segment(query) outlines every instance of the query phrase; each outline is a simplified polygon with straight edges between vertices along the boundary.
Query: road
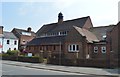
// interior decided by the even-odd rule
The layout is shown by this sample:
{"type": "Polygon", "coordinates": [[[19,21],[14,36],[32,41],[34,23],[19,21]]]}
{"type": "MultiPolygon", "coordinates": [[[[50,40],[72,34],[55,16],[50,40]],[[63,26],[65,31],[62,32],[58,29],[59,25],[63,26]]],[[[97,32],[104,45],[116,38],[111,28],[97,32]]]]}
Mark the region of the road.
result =
{"type": "Polygon", "coordinates": [[[83,74],[70,73],[66,72],[55,71],[47,70],[39,69],[26,67],[20,66],[11,65],[3,64],[2,67],[2,75],[85,75],[83,74]]]}
{"type": "Polygon", "coordinates": [[[48,76],[49,77],[51,74],[51,77],[55,77],[53,76],[58,77],[60,77],[61,74],[63,77],[69,76],[70,77],[108,77],[106,76],[99,76],[89,75],[74,73],[65,72],[57,71],[48,70],[40,69],[32,68],[21,66],[17,66],[13,65],[3,64],[2,67],[2,74],[3,76],[1,77],[42,77],[40,76],[44,77],[48,76]],[[23,76],[20,76],[21,75],[23,76]],[[28,75],[30,76],[27,76],[28,75]]]}

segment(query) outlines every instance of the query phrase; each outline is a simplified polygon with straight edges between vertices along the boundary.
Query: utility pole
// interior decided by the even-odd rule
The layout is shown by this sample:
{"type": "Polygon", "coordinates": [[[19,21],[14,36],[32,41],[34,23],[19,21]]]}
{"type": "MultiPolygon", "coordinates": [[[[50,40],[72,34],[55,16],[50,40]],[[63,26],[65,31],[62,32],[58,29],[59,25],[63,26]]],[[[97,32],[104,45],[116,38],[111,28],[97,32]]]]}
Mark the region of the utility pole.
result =
{"type": "Polygon", "coordinates": [[[61,42],[59,43],[60,45],[59,56],[59,65],[61,65],[61,42]]]}

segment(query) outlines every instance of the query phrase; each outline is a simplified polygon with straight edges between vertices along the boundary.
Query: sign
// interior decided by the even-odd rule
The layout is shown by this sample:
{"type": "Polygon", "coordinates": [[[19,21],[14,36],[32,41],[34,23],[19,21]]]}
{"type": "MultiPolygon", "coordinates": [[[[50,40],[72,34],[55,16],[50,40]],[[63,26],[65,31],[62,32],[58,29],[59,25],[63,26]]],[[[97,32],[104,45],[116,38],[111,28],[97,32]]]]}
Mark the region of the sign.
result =
{"type": "Polygon", "coordinates": [[[32,53],[28,53],[28,57],[32,57],[32,53]]]}

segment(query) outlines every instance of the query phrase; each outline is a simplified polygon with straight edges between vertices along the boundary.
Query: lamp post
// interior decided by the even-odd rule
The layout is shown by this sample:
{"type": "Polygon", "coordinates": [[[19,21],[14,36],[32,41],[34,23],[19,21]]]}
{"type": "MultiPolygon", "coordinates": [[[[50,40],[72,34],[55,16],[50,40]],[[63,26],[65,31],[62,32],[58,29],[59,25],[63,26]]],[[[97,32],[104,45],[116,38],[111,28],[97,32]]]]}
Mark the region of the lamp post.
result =
{"type": "Polygon", "coordinates": [[[59,65],[61,65],[61,42],[58,44],[60,44],[59,55],[59,65]]]}
{"type": "Polygon", "coordinates": [[[43,51],[44,50],[40,50],[39,57],[39,61],[40,63],[40,58],[43,58],[43,53],[42,55],[43,51]]]}

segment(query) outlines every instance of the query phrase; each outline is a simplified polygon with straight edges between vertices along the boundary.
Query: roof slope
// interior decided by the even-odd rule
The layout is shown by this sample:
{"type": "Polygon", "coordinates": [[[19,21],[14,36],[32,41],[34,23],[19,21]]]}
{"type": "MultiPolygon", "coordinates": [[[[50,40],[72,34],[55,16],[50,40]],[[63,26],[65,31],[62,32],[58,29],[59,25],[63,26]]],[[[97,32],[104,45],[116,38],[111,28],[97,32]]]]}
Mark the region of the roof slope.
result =
{"type": "Polygon", "coordinates": [[[52,37],[47,37],[35,38],[28,43],[26,44],[29,45],[42,45],[55,44],[59,44],[60,42],[64,42],[65,36],[56,36],[52,37]]]}
{"type": "Polygon", "coordinates": [[[104,26],[94,27],[89,30],[96,35],[99,40],[102,40],[104,35],[106,35],[106,32],[111,31],[114,27],[116,25],[112,25],[108,26],[104,26]]]}
{"type": "Polygon", "coordinates": [[[17,39],[17,37],[11,32],[7,32],[5,31],[3,32],[4,38],[13,39],[17,39]]]}
{"type": "MultiPolygon", "coordinates": [[[[19,29],[15,28],[12,30],[14,30],[20,35],[22,35],[22,32],[28,32],[27,30],[19,29]]],[[[35,32],[31,31],[31,32],[28,33],[31,33],[33,37],[34,35],[35,37],[35,32]]]]}
{"type": "Polygon", "coordinates": [[[73,26],[81,35],[86,37],[86,39],[89,43],[98,42],[99,42],[98,38],[91,32],[83,28],[80,28],[76,26],[73,26]]]}
{"type": "Polygon", "coordinates": [[[59,24],[60,23],[55,23],[44,25],[37,31],[36,35],[39,36],[43,33],[51,32],[60,31],[70,30],[73,26],[74,25],[75,25],[82,28],[88,19],[89,18],[91,17],[88,16],[86,17],[84,17],[71,20],[63,21],[63,22],[59,24]]]}

